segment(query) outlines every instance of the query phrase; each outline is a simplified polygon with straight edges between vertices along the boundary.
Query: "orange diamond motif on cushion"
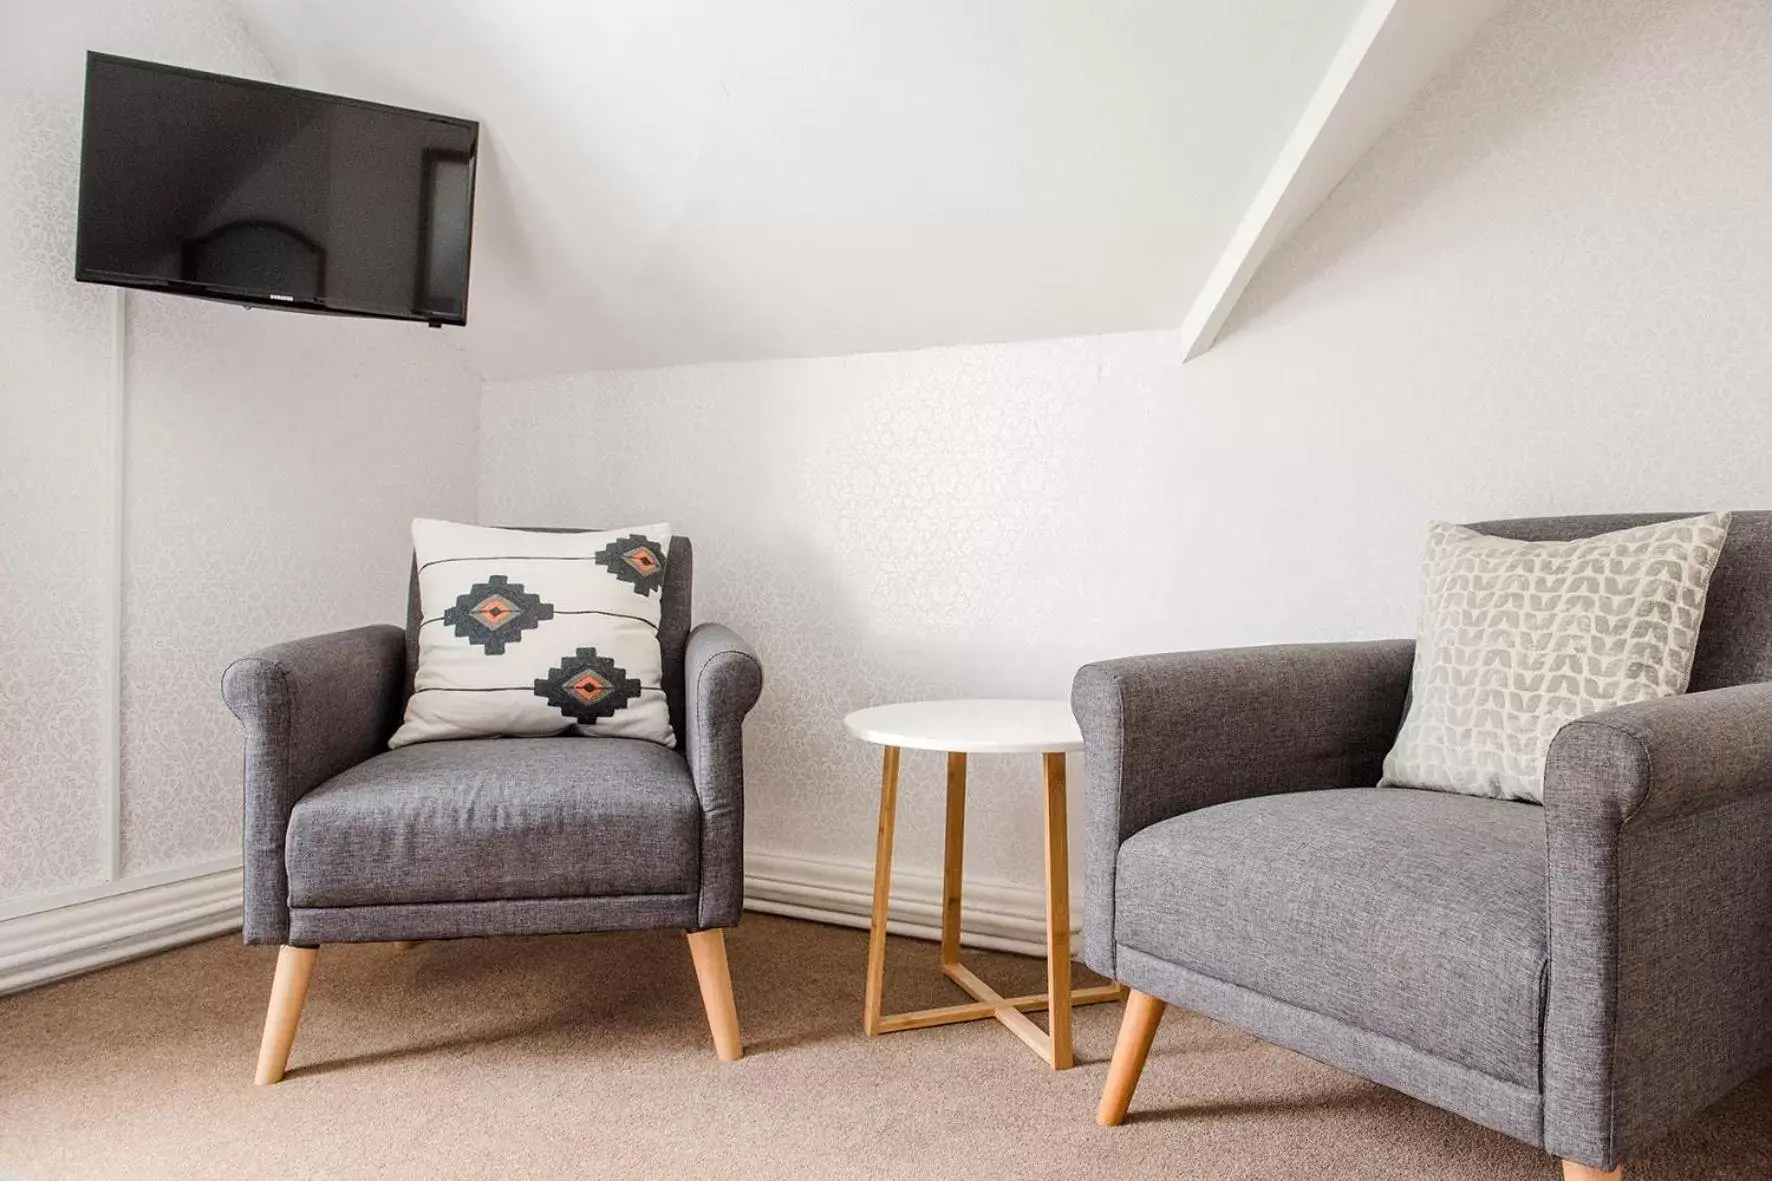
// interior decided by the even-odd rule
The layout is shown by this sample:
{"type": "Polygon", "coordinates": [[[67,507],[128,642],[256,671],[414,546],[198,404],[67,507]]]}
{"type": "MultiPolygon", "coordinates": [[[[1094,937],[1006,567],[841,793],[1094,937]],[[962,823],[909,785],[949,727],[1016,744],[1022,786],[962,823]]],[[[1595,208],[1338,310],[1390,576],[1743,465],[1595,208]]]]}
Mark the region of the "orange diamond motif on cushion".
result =
{"type": "Polygon", "coordinates": [[[657,557],[649,547],[641,546],[628,551],[623,557],[630,567],[643,576],[650,576],[657,573],[661,565],[657,557]]]}
{"type": "Polygon", "coordinates": [[[587,670],[567,681],[564,687],[568,693],[585,705],[593,705],[611,690],[611,683],[593,671],[587,670]]]}
{"type": "Polygon", "coordinates": [[[508,599],[501,595],[495,594],[488,596],[472,609],[471,614],[487,627],[496,629],[516,618],[520,613],[520,609],[508,599]]]}

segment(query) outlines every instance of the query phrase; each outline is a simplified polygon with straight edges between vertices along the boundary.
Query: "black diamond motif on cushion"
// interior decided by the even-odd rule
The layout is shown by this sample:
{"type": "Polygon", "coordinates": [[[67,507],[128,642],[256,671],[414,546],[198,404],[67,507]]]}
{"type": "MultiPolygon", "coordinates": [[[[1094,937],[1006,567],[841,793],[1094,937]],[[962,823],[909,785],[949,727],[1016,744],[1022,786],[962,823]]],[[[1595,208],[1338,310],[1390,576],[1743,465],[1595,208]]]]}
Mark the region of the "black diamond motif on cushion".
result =
{"type": "Polygon", "coordinates": [[[579,648],[574,655],[565,659],[544,678],[534,681],[534,692],[577,723],[588,725],[617,713],[642,694],[642,685],[611,659],[598,654],[594,648],[579,648]]]}
{"type": "Polygon", "coordinates": [[[526,592],[522,584],[510,583],[505,575],[495,574],[457,598],[455,605],[444,612],[441,620],[454,628],[456,634],[483,648],[486,655],[503,655],[506,644],[520,642],[523,633],[554,617],[554,607],[536,595],[526,592]]]}
{"type": "Polygon", "coordinates": [[[648,597],[662,586],[666,562],[663,554],[655,543],[642,535],[631,534],[611,542],[595,555],[595,561],[610,571],[619,579],[633,586],[637,594],[648,597]]]}

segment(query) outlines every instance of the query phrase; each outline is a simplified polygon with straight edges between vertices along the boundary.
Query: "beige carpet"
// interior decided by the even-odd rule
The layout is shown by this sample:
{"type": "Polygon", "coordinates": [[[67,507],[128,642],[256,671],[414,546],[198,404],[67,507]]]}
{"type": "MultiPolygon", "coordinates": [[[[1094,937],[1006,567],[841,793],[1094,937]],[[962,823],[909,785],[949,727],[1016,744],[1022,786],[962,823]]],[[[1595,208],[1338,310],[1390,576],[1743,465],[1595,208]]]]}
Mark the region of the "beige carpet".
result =
{"type": "MultiPolygon", "coordinates": [[[[864,1039],[858,1031],[865,938],[861,932],[753,915],[728,940],[747,1057],[729,1066],[714,1060],[684,940],[668,934],[559,937],[323,949],[288,1078],[281,1086],[255,1089],[250,1080],[273,954],[225,938],[0,1000],[0,1175],[8,1178],[559,1177],[1251,1178],[1552,1179],[1552,1160],[1507,1138],[1186,1012],[1168,1014],[1126,1126],[1102,1130],[1092,1120],[1118,1018],[1118,1005],[1078,1011],[1078,1068],[1056,1075],[994,1021],[864,1039]]],[[[1762,1077],[1633,1164],[1632,1181],[1772,1177],[1772,1076],[1762,1077]]],[[[942,1004],[964,999],[936,975],[933,944],[894,939],[889,958],[888,1008],[942,1004]]],[[[974,952],[980,974],[1013,990],[1039,990],[1039,961],[974,952]]]]}

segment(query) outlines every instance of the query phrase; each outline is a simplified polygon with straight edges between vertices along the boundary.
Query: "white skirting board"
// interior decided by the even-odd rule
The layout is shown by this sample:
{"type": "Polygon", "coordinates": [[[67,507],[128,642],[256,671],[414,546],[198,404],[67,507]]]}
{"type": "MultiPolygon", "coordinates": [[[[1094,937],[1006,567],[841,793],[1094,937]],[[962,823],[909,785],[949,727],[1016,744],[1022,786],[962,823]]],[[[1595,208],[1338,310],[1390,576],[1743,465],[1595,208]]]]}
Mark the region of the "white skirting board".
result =
{"type": "MultiPolygon", "coordinates": [[[[0,995],[233,931],[241,927],[241,871],[235,866],[144,885],[0,921],[0,995]]],[[[746,858],[746,909],[862,928],[870,924],[874,869],[869,863],[806,858],[774,853],[753,853],[746,858]]],[[[1045,950],[1045,899],[1039,889],[968,881],[963,894],[963,942],[970,946],[1042,956],[1045,950]]],[[[939,938],[941,878],[928,872],[896,870],[892,878],[891,933],[927,939],[939,938]]]]}
{"type": "MultiPolygon", "coordinates": [[[[843,926],[868,928],[871,919],[874,868],[871,862],[814,859],[776,853],[753,852],[746,855],[746,910],[810,919],[843,926]]],[[[963,945],[1044,957],[1046,945],[1046,902],[1043,890],[1023,886],[967,880],[962,887],[962,941],[963,945]]],[[[891,879],[889,933],[926,939],[939,939],[942,881],[939,874],[895,868],[891,879]]],[[[1073,951],[1081,949],[1073,931],[1073,951]]],[[[1073,902],[1072,915],[1082,910],[1073,902]]]]}
{"type": "Polygon", "coordinates": [[[0,995],[241,928],[241,870],[233,867],[117,892],[0,922],[0,995]]]}

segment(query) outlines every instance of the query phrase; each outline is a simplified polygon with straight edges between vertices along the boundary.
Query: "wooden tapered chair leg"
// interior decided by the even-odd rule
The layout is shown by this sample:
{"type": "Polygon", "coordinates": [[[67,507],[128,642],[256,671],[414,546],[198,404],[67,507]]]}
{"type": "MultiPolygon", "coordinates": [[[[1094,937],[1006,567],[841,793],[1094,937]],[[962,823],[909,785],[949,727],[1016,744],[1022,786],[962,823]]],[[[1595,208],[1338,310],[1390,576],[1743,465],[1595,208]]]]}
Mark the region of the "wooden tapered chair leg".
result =
{"type": "Polygon", "coordinates": [[[725,1062],[737,1061],[742,1055],[741,1033],[733,995],[722,929],[714,929],[686,933],[718,1059],[725,1062]]]}
{"type": "Polygon", "coordinates": [[[280,948],[262,1038],[255,1080],[258,1085],[274,1084],[283,1079],[317,956],[317,949],[284,945],[280,948]]]}
{"type": "Polygon", "coordinates": [[[1166,1005],[1164,1001],[1132,989],[1128,994],[1123,1018],[1097,1115],[1098,1124],[1117,1127],[1124,1120],[1166,1005]]]}
{"type": "Polygon", "coordinates": [[[1563,1181],[1620,1181],[1623,1175],[1621,1166],[1607,1172],[1566,1159],[1562,1161],[1563,1181]]]}

